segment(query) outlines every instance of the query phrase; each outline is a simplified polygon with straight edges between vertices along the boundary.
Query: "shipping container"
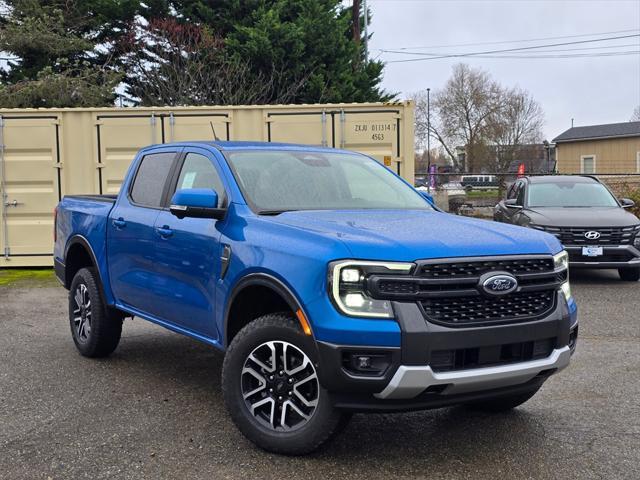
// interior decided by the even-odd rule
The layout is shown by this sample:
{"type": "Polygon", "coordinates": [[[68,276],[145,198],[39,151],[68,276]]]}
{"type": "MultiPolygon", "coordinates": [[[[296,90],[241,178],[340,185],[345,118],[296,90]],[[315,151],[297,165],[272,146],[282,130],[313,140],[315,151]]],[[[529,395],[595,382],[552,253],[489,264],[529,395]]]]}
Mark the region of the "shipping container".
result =
{"type": "Polygon", "coordinates": [[[0,267],[17,266],[51,266],[52,262],[53,209],[64,194],[116,194],[129,165],[138,149],[147,145],[177,141],[212,140],[244,140],[298,143],[348,149],[370,155],[413,183],[414,167],[414,114],[412,101],[390,103],[238,106],[220,107],[49,109],[0,109],[0,267]]]}

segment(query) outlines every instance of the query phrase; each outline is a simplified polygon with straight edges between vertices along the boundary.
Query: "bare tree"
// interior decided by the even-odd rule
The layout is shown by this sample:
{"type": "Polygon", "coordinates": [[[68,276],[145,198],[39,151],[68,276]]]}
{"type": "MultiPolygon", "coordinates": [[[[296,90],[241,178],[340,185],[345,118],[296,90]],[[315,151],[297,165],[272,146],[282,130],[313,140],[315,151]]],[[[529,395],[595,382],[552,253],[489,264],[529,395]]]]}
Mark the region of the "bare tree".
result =
{"type": "Polygon", "coordinates": [[[640,121],[640,105],[638,105],[634,110],[634,111],[630,119],[630,121],[640,121]]]}
{"type": "Polygon", "coordinates": [[[225,47],[224,40],[213,35],[207,29],[197,25],[179,23],[173,19],[155,20],[142,27],[135,38],[130,39],[128,55],[126,59],[129,89],[128,94],[137,99],[140,104],[150,106],[261,104],[270,103],[287,103],[293,99],[309,77],[307,73],[292,82],[284,81],[286,71],[273,65],[268,75],[254,74],[247,63],[229,55],[225,47]]]}
{"type": "Polygon", "coordinates": [[[526,91],[516,88],[511,89],[502,89],[501,94],[501,108],[488,118],[487,137],[489,144],[493,146],[495,152],[492,171],[503,172],[507,170],[511,162],[524,152],[523,146],[542,141],[542,129],[544,122],[544,116],[540,104],[526,91]]]}
{"type": "MultiPolygon", "coordinates": [[[[481,69],[474,69],[464,64],[454,66],[452,75],[443,89],[436,91],[432,98],[431,111],[431,134],[439,143],[456,170],[479,171],[483,166],[493,170],[504,171],[517,154],[522,151],[522,144],[535,142],[540,139],[543,122],[542,108],[526,91],[516,88],[508,89],[502,87],[481,69]],[[458,154],[461,148],[464,153],[464,165],[458,154]]],[[[418,147],[424,147],[427,135],[427,97],[424,91],[416,94],[416,143],[418,147]]]]}

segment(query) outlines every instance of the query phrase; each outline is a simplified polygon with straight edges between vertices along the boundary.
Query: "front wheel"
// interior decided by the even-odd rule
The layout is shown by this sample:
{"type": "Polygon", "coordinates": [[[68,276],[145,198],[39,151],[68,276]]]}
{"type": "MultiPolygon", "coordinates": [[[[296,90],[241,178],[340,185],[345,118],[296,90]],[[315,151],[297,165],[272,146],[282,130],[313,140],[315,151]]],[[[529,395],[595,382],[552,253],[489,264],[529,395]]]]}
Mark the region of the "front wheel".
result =
{"type": "Polygon", "coordinates": [[[622,281],[640,281],[640,267],[627,267],[618,269],[619,275],[622,281]]]}
{"type": "Polygon", "coordinates": [[[534,389],[534,390],[519,394],[496,397],[496,398],[479,401],[469,403],[467,406],[473,409],[488,412],[496,413],[508,411],[521,405],[533,397],[538,392],[539,388],[534,389]]]}
{"type": "Polygon", "coordinates": [[[234,338],[226,353],[223,365],[222,380],[223,396],[230,415],[241,432],[256,445],[271,452],[292,455],[300,455],[313,451],[344,427],[348,417],[333,407],[328,393],[318,382],[316,349],[312,338],[304,335],[296,321],[288,314],[271,314],[259,318],[244,327],[234,338]]]}
{"type": "Polygon", "coordinates": [[[78,350],[83,356],[96,358],[107,356],[113,352],[119,343],[122,329],[122,316],[110,310],[104,303],[102,299],[96,270],[92,268],[81,268],[74,277],[69,292],[69,320],[73,340],[78,350]]]}

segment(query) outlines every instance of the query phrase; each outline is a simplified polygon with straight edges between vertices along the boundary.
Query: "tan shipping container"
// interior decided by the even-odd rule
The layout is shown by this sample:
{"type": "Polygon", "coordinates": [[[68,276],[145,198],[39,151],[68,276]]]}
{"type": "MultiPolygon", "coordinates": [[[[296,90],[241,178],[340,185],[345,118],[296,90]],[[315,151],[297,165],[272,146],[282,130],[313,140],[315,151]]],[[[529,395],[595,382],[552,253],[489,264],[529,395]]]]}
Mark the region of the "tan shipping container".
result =
{"type": "Polygon", "coordinates": [[[213,140],[215,134],[221,140],[244,140],[298,143],[348,149],[369,155],[386,165],[412,183],[414,179],[414,120],[413,101],[391,103],[280,105],[212,107],[104,108],[82,109],[0,109],[0,267],[19,266],[52,266],[53,209],[63,195],[88,193],[107,194],[117,193],[127,169],[138,149],[151,144],[179,141],[213,140]]]}

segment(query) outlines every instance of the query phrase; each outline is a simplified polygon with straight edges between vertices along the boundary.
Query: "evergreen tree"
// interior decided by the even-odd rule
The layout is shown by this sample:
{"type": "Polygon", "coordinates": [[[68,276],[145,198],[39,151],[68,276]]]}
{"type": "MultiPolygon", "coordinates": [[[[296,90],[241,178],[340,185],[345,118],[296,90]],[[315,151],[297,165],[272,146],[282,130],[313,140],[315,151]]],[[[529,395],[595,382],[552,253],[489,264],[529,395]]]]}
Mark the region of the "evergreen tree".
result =
{"type": "Polygon", "coordinates": [[[5,0],[2,6],[4,10],[0,26],[0,50],[9,55],[8,68],[0,73],[0,107],[49,107],[98,106],[112,104],[115,96],[115,88],[123,77],[118,70],[121,40],[126,37],[137,13],[149,14],[154,10],[160,10],[166,6],[159,0],[155,0],[144,6],[133,0],[94,0],[90,1],[58,0],[5,0]]]}

